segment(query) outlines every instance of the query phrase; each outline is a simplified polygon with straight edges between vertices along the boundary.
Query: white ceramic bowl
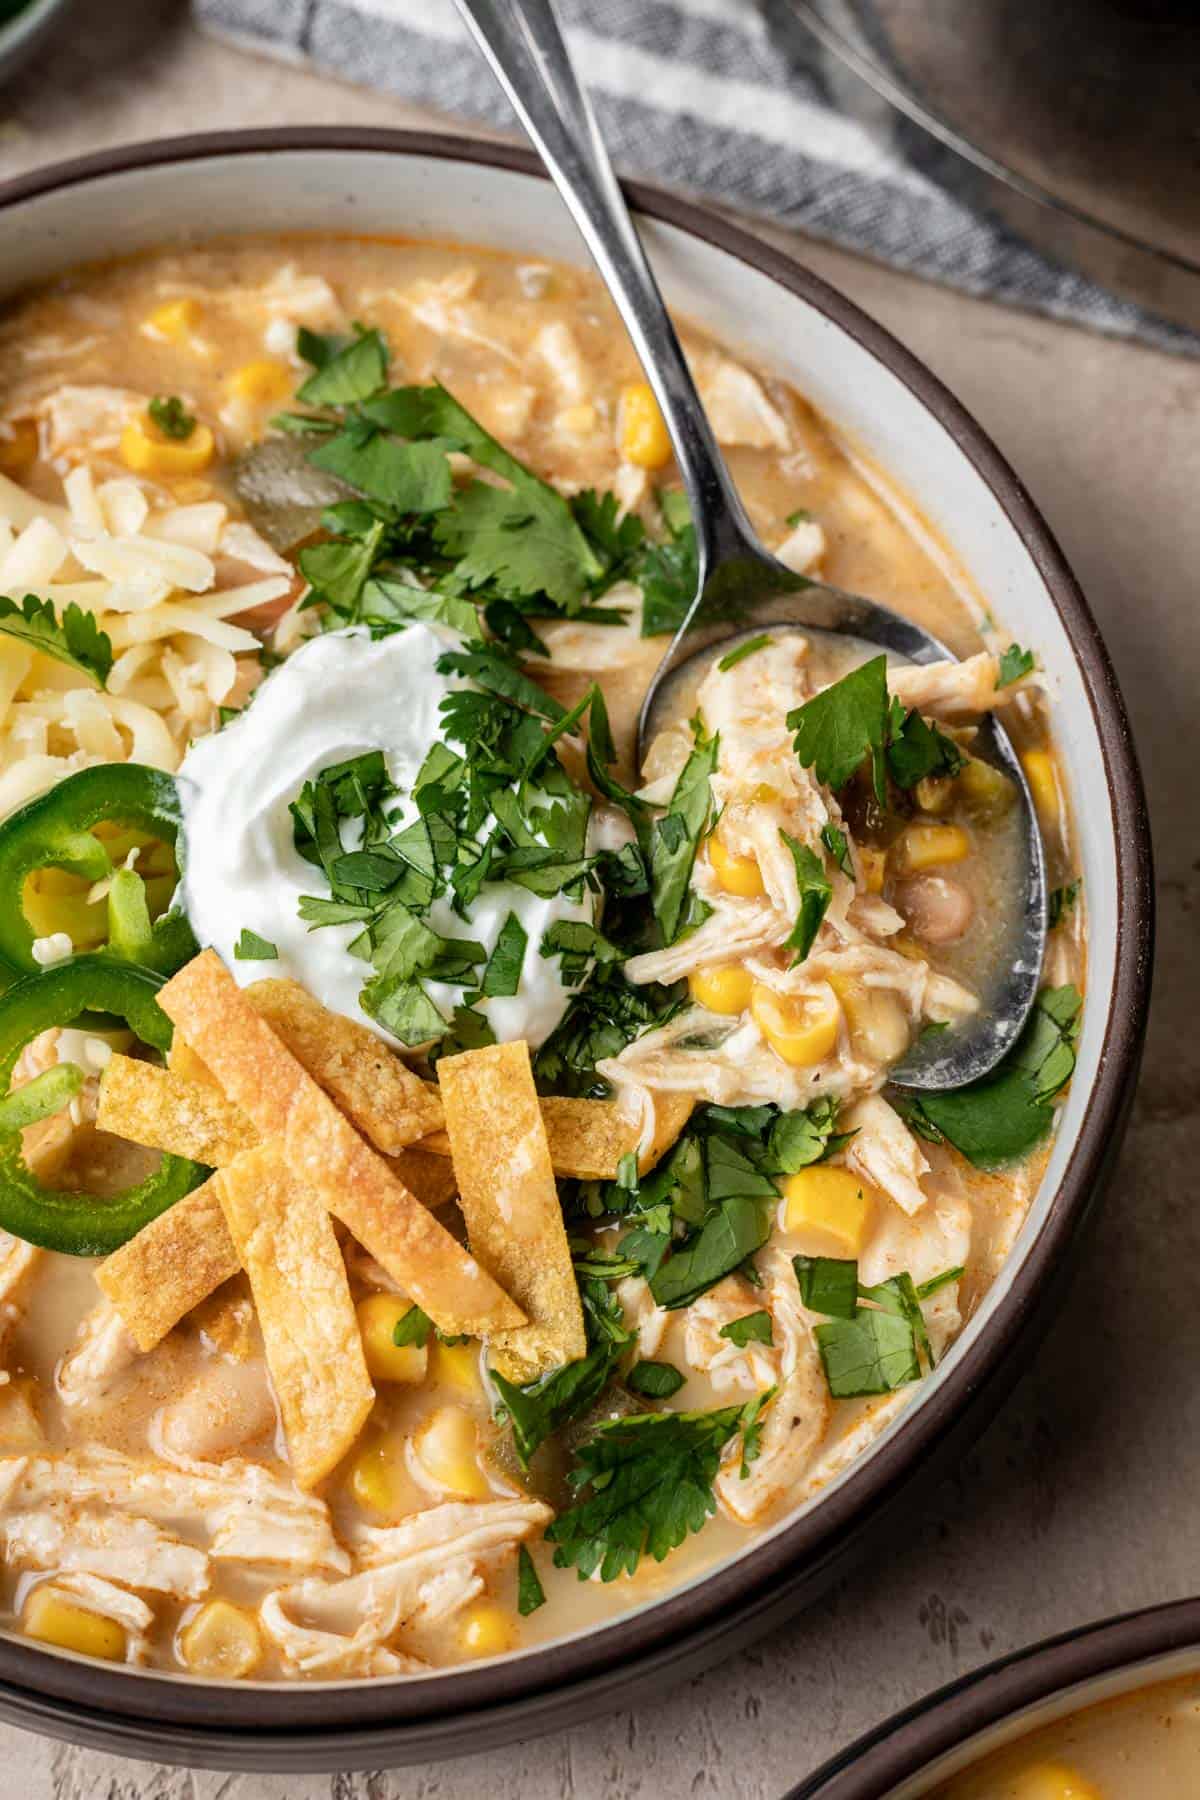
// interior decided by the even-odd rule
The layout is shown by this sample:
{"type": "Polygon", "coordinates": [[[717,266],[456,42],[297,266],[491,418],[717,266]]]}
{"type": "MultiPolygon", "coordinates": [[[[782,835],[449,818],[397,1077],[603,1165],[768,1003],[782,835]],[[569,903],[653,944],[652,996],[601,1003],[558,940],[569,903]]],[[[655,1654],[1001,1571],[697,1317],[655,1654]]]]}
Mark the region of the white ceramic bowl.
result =
{"type": "MultiPolygon", "coordinates": [[[[864,1546],[896,1499],[986,1418],[1033,1342],[1032,1329],[1116,1147],[1135,1076],[1148,994],[1152,910],[1148,835],[1140,783],[1121,700],[1098,633],[1059,550],[1013,472],[947,390],[886,333],[799,265],[702,209],[645,189],[631,190],[667,300],[711,333],[784,375],[907,493],[1018,641],[1036,645],[1057,693],[1057,734],[1075,804],[1089,917],[1089,988],[1075,1077],[1042,1187],[1008,1264],[949,1356],[898,1421],[842,1479],[725,1564],[616,1622],[498,1662],[400,1682],[220,1686],[150,1672],[113,1669],[9,1639],[0,1641],[0,1716],[135,1754],[235,1767],[368,1767],[480,1748],[617,1704],[649,1677],[693,1673],[798,1606],[864,1546]]],[[[525,153],[438,135],[312,129],[200,137],[132,147],[41,172],[0,189],[4,289],[11,293],[79,263],[184,239],[239,232],[311,231],[443,237],[580,262],[583,250],[557,197],[525,153]]]]}

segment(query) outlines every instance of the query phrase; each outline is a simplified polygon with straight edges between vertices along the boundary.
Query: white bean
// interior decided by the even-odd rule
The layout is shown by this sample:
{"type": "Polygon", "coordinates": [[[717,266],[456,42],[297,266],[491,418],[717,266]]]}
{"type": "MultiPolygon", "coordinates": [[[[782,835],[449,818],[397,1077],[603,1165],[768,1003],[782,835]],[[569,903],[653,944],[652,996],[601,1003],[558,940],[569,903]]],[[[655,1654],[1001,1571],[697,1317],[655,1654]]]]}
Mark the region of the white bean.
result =
{"type": "Polygon", "coordinates": [[[212,1361],[182,1395],[159,1411],[152,1435],[165,1453],[176,1457],[205,1461],[219,1458],[262,1436],[273,1427],[277,1416],[264,1362],[257,1358],[238,1361],[222,1359],[212,1361]]]}
{"type": "Polygon", "coordinates": [[[970,926],[974,912],[974,901],[967,889],[958,882],[940,875],[921,875],[901,883],[895,902],[913,933],[922,941],[932,944],[946,944],[959,940],[970,926]]]}

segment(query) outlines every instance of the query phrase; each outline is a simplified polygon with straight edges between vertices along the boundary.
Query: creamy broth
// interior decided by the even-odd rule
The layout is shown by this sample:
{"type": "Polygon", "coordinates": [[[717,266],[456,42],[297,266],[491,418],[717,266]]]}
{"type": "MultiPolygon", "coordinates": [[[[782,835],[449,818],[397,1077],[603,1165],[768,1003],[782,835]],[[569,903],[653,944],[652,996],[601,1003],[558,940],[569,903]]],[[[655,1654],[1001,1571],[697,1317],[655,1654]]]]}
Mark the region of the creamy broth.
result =
{"type": "MultiPolygon", "coordinates": [[[[141,1352],[96,1283],[97,1260],[9,1243],[0,1431],[9,1626],[49,1642],[211,1676],[402,1675],[547,1641],[645,1602],[737,1550],[837,1475],[921,1389],[917,1379],[829,1399],[815,1345],[835,1316],[803,1305],[791,1259],[854,1261],[877,1292],[910,1273],[914,1365],[925,1372],[969,1318],[1013,1242],[1044,1163],[1044,1138],[999,1173],[971,1165],[926,1121],[919,1140],[879,1092],[915,1032],[960,1018],[1009,938],[1017,837],[1007,799],[971,757],[972,708],[915,697],[912,714],[944,721],[943,771],[902,792],[894,779],[886,817],[858,775],[835,797],[794,757],[783,715],[848,676],[862,656],[790,635],[723,672],[712,663],[680,702],[681,722],[700,708],[700,737],[680,723],[632,770],[633,722],[666,638],[638,635],[640,563],[594,602],[628,614],[618,626],[537,613],[521,666],[564,707],[602,685],[616,738],[613,776],[644,787],[643,813],[590,789],[580,746],[559,743],[563,792],[590,800],[587,855],[618,852],[667,801],[690,754],[712,743],[711,794],[686,885],[693,929],[620,956],[635,989],[677,984],[676,1011],[605,1055],[599,1075],[547,1073],[558,1026],[523,1024],[542,1088],[622,1107],[634,1148],[601,1181],[573,1172],[559,1186],[575,1254],[619,1257],[647,1208],[629,1200],[693,1143],[712,1196],[716,1155],[732,1157],[770,1219],[755,1246],[687,1304],[656,1305],[653,1272],[598,1278],[627,1343],[621,1376],[521,1465],[478,1336],[367,1346],[375,1394],[357,1442],[300,1495],[275,1349],[245,1275],[233,1275],[141,1352]],[[664,1558],[605,1582],[556,1565],[540,1526],[575,1503],[566,1477],[589,1430],[645,1409],[712,1413],[760,1402],[725,1436],[711,1519],[664,1558]],[[380,1627],[356,1589],[334,1629],[330,1588],[401,1556],[388,1534],[443,1506],[452,1549],[469,1529],[471,1508],[514,1513],[487,1550],[456,1550],[440,1589],[430,1574],[380,1627]],[[784,831],[810,838],[831,927],[793,958],[778,912],[799,874],[767,867],[784,831]],[[824,1161],[779,1151],[760,1115],[751,1171],[719,1106],[794,1115],[824,1099],[824,1161]],[[247,1469],[263,1472],[262,1533],[277,1506],[295,1507],[297,1548],[221,1550],[247,1469]],[[127,1552],[129,1520],[152,1520],[164,1574],[147,1582],[127,1552]],[[764,1395],[814,1412],[803,1456],[764,1395]],[[517,1610],[519,1543],[545,1586],[546,1604],[517,1610]],[[675,1388],[625,1388],[633,1362],[672,1368],[675,1388]],[[820,1055],[795,1049],[824,1006],[832,1035],[820,1055]],[[822,1212],[859,1187],[854,1230],[822,1212]],[[727,927],[750,933],[726,958],[704,949],[727,927]],[[132,1465],[151,1470],[144,1508],[129,1497],[132,1465]],[[713,978],[728,966],[740,1003],[720,998],[713,978]],[[759,754],[784,771],[782,789],[754,771],[759,754]],[[737,1030],[755,1044],[751,1059],[723,1050],[737,1030]],[[666,1125],[681,1091],[697,1111],[666,1125]],[[466,1444],[467,1476],[443,1476],[466,1444]]],[[[669,456],[630,454],[640,368],[596,280],[574,269],[444,244],[251,237],[82,270],[10,307],[0,322],[0,518],[6,518],[0,591],[40,593],[62,611],[71,582],[87,585],[116,657],[104,699],[71,666],[1,640],[0,815],[97,763],[146,760],[179,777],[205,878],[182,884],[200,948],[215,944],[238,985],[289,976],[433,1073],[419,1046],[353,997],[371,969],[351,944],[373,902],[338,924],[339,985],[320,986],[303,947],[242,953],[236,929],[270,939],[269,907],[247,917],[230,853],[253,832],[280,858],[307,783],[338,759],[380,751],[394,740],[349,706],[275,792],[287,742],[249,696],[264,678],[298,699],[316,622],[296,556],[328,535],[319,526],[286,543],[251,505],[247,537],[240,467],[307,376],[296,329],[343,336],[358,319],[386,334],[393,385],[439,382],[511,453],[565,496],[607,491],[657,541],[669,534],[659,494],[678,485],[669,456]],[[170,594],[140,589],[151,531],[172,547],[170,594]],[[23,535],[38,513],[66,560],[23,535]],[[183,424],[150,412],[154,397],[178,397],[183,424]]],[[[1036,787],[1054,887],[1074,876],[1069,821],[1036,677],[996,687],[1005,635],[799,393],[683,328],[729,466],[759,534],[802,569],[901,609],[985,670],[983,707],[999,704],[1036,787]]],[[[13,1086],[91,1053],[63,1164],[63,1113],[26,1131],[26,1156],[46,1181],[94,1193],[132,1146],[94,1127],[98,1068],[158,1059],[105,1019],[26,1051],[13,1086]]],[[[23,898],[43,967],[106,941],[107,883],[52,867],[31,876],[23,898]]],[[[395,692],[454,645],[440,620],[369,646],[363,631],[320,642],[341,659],[325,695],[361,689],[368,654],[395,658],[395,692]]],[[[406,1315],[395,1277],[357,1243],[348,1220],[341,1247],[359,1323],[406,1315]]],[[[1047,986],[1083,985],[1083,905],[1072,895],[1050,940],[1047,986]]],[[[469,904],[437,931],[480,940],[489,968],[509,901],[500,896],[486,926],[469,904]]],[[[155,914],[175,888],[169,852],[132,845],[155,914]]],[[[668,1262],[704,1228],[671,1179],[668,1262]]],[[[427,1204],[458,1245],[469,1238],[451,1179],[427,1204]]],[[[390,769],[407,825],[425,816],[410,796],[419,755],[390,769]]],[[[402,1139],[444,1172],[447,1152],[430,1125],[402,1139]]],[[[526,945],[585,911],[549,902],[526,945]]],[[[327,866],[312,854],[296,866],[328,905],[327,866]]],[[[547,1001],[561,1022],[577,985],[564,979],[547,1001]]],[[[343,850],[371,843],[359,822],[343,850]]]]}
{"type": "Polygon", "coordinates": [[[936,1800],[1180,1800],[1200,1789],[1200,1678],[1192,1676],[1144,1689],[1076,1712],[989,1756],[966,1773],[933,1790],[936,1800]]]}

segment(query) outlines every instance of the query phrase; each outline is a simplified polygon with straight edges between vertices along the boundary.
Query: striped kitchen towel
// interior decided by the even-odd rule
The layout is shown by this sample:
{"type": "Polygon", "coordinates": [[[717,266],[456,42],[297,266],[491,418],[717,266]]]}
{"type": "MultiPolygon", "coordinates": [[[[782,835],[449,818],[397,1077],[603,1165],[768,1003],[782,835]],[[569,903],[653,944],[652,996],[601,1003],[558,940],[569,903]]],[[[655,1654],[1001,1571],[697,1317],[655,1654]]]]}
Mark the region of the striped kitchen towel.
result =
{"type": "MultiPolygon", "coordinates": [[[[902,120],[815,45],[786,0],[561,0],[563,16],[616,163],[621,171],[708,195],[929,278],[1162,347],[1197,353],[1200,340],[1049,260],[967,204],[951,187],[957,160],[902,120]],[[870,127],[862,122],[864,101],[878,112],[870,127]],[[853,113],[838,101],[853,88],[853,113]]],[[[517,121],[456,15],[453,0],[193,0],[202,24],[228,39],[456,115],[511,129],[517,121]]]]}

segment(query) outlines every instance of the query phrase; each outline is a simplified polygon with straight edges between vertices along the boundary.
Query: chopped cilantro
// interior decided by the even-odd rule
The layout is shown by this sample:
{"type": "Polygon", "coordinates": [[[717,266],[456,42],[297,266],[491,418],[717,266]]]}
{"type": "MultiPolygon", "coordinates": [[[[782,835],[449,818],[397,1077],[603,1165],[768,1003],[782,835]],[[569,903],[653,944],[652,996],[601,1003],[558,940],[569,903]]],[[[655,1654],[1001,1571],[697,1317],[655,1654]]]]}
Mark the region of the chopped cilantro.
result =
{"type": "Polygon", "coordinates": [[[795,867],[799,894],[799,910],[792,930],[785,942],[785,946],[794,950],[792,966],[803,962],[811,950],[832,896],[832,887],[825,873],[821,859],[808,847],[781,830],[780,834],[791,853],[795,867]]]}
{"type": "Polygon", "coordinates": [[[1036,664],[1032,650],[1023,649],[1014,643],[1007,647],[1000,657],[996,682],[997,690],[1020,679],[1031,671],[1036,664]]]}
{"type": "Polygon", "coordinates": [[[1052,930],[1058,928],[1074,909],[1077,904],[1081,888],[1081,881],[1077,878],[1068,884],[1056,888],[1050,893],[1048,908],[1048,928],[1052,930]]]}
{"type": "Polygon", "coordinates": [[[773,1344],[772,1317],[766,1309],[760,1309],[733,1320],[719,1330],[718,1335],[741,1349],[752,1343],[758,1343],[769,1346],[773,1344]]]}
{"type": "Polygon", "coordinates": [[[393,1329],[393,1343],[398,1347],[413,1346],[423,1348],[427,1344],[429,1336],[433,1328],[432,1321],[424,1311],[414,1303],[408,1309],[399,1320],[393,1329]]]}
{"type": "Polygon", "coordinates": [[[717,766],[719,736],[706,737],[698,727],[695,746],[680,774],[664,816],[656,821],[651,835],[649,856],[652,905],[666,944],[671,944],[679,934],[696,853],[707,823],[711,806],[710,779],[717,766]]]}
{"type": "Polygon", "coordinates": [[[844,786],[867,756],[872,759],[877,797],[883,803],[883,750],[888,726],[888,705],[885,656],[873,657],[787,715],[787,727],[795,732],[794,746],[801,765],[812,768],[819,783],[836,790],[844,786]]]}
{"type": "Polygon", "coordinates": [[[539,951],[543,958],[559,957],[561,977],[565,985],[572,986],[582,980],[591,962],[610,963],[621,959],[622,952],[593,926],[584,921],[559,920],[553,923],[543,936],[539,951]]]}
{"type": "Polygon", "coordinates": [[[518,1586],[517,1605],[519,1614],[523,1617],[528,1617],[546,1603],[546,1595],[527,1545],[521,1544],[518,1554],[518,1586]]]}
{"type": "Polygon", "coordinates": [[[954,776],[963,768],[965,758],[955,742],[913,710],[905,714],[894,701],[886,756],[888,772],[899,787],[909,791],[924,779],[938,775],[954,776]]]}
{"type": "Polygon", "coordinates": [[[197,422],[194,415],[190,414],[179,396],[154,396],[147,405],[147,412],[152,422],[164,437],[176,441],[186,441],[193,434],[197,422]]]}
{"type": "Polygon", "coordinates": [[[234,957],[238,960],[274,960],[278,958],[278,951],[276,946],[247,927],[243,927],[234,949],[234,957]]]}
{"type": "Polygon", "coordinates": [[[735,1194],[719,1204],[692,1239],[671,1254],[652,1277],[649,1285],[656,1304],[671,1310],[687,1306],[726,1275],[734,1271],[765,1244],[770,1233],[770,1212],[763,1199],[735,1194]]]}
{"type": "Polygon", "coordinates": [[[489,997],[509,997],[515,995],[519,988],[522,968],[528,937],[524,927],[515,913],[510,911],[505,918],[485,970],[481,986],[482,993],[489,997]]]}
{"type": "Polygon", "coordinates": [[[682,624],[695,598],[699,584],[699,563],[695,531],[691,522],[686,499],[680,492],[670,492],[658,496],[668,534],[663,542],[647,544],[637,575],[643,593],[642,635],[647,637],[676,632],[682,624]]]}
{"type": "Polygon", "coordinates": [[[804,1305],[810,1310],[830,1317],[852,1319],[857,1311],[858,1288],[857,1267],[856,1261],[818,1256],[793,1256],[793,1267],[804,1305]]]}
{"type": "Polygon", "coordinates": [[[111,639],[98,628],[94,615],[84,612],[74,601],[67,605],[60,620],[51,601],[29,594],[22,603],[0,594],[0,634],[11,637],[81,673],[98,688],[104,688],[111,670],[113,658],[111,639]]]}
{"type": "Polygon", "coordinates": [[[957,1265],[942,1271],[937,1275],[918,1285],[915,1290],[918,1299],[923,1300],[931,1296],[944,1287],[962,1278],[965,1273],[965,1266],[957,1265]]]}
{"type": "Polygon", "coordinates": [[[720,659],[717,666],[719,671],[725,673],[772,642],[770,633],[763,633],[743,641],[728,652],[720,659]]]}
{"type": "Polygon", "coordinates": [[[647,1398],[664,1399],[672,1397],[685,1383],[685,1377],[674,1365],[660,1361],[640,1360],[633,1365],[625,1379],[625,1385],[633,1392],[647,1398]]]}
{"type": "Polygon", "coordinates": [[[921,1373],[911,1324],[906,1318],[882,1309],[860,1309],[852,1319],[838,1319],[816,1326],[815,1335],[829,1390],[834,1399],[884,1394],[919,1378],[921,1373]]]}
{"type": "Polygon", "coordinates": [[[353,339],[343,344],[307,331],[297,345],[306,360],[315,361],[315,371],[298,390],[297,398],[304,404],[322,407],[344,407],[365,401],[384,387],[387,378],[388,348],[380,332],[359,327],[353,339]]]}
{"type": "Polygon", "coordinates": [[[713,1489],[725,1444],[757,1419],[760,1403],[752,1401],[748,1407],[730,1406],[708,1412],[654,1413],[607,1421],[579,1449],[569,1480],[579,1499],[547,1528],[546,1537],[556,1545],[555,1566],[576,1568],[582,1580],[598,1572],[604,1582],[635,1572],[644,1554],[660,1562],[692,1533],[699,1531],[717,1507],[713,1489]]]}
{"type": "Polygon", "coordinates": [[[909,1109],[908,1118],[915,1128],[934,1131],[950,1141],[974,1165],[987,1169],[999,1167],[1027,1153],[1048,1133],[1053,1120],[1053,1101],[1073,1074],[1081,997],[1073,986],[1042,990],[1021,1039],[994,1073],[957,1090],[924,1093],[909,1109]]]}
{"type": "Polygon", "coordinates": [[[489,1372],[522,1463],[527,1466],[538,1447],[565,1424],[587,1412],[600,1397],[634,1336],[624,1326],[620,1304],[607,1290],[603,1282],[585,1278],[579,1284],[589,1347],[584,1357],[552,1371],[533,1383],[517,1386],[493,1369],[489,1372]]]}
{"type": "Polygon", "coordinates": [[[839,827],[830,822],[821,828],[820,834],[823,845],[841,872],[853,879],[854,873],[847,834],[839,827]]]}

